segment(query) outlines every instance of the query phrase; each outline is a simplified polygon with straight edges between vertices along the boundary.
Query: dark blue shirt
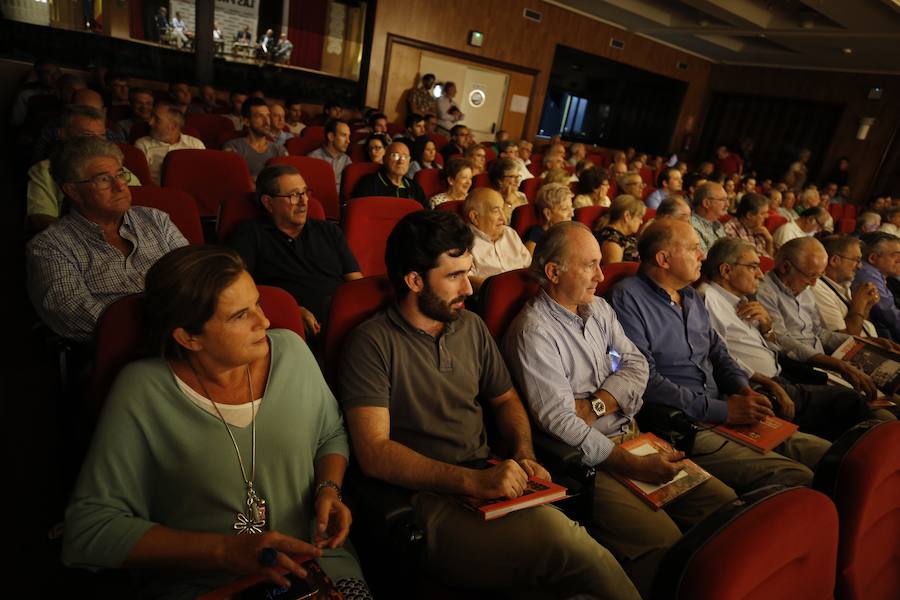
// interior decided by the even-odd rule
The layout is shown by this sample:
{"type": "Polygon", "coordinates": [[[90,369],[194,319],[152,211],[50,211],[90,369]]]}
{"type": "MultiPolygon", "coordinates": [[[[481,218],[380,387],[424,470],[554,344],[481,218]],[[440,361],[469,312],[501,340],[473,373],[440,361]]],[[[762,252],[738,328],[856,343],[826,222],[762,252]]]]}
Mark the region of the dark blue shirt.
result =
{"type": "Polygon", "coordinates": [[[869,314],[869,319],[875,326],[879,337],[890,339],[894,341],[900,341],[900,312],[896,305],[894,296],[888,286],[885,276],[869,263],[863,261],[857,272],[852,287],[855,291],[863,283],[869,282],[874,285],[879,295],[879,302],[873,305],[869,314]]]}
{"type": "Polygon", "coordinates": [[[625,279],[612,290],[612,304],[626,334],[647,358],[650,369],[649,381],[644,395],[644,401],[672,406],[682,409],[693,419],[711,422],[725,422],[727,415],[726,395],[737,393],[742,388],[748,386],[748,380],[744,372],[728,353],[724,343],[712,327],[703,300],[691,286],[680,290],[681,306],[672,301],[668,293],[645,275],[639,272],[638,276],[625,279]]]}

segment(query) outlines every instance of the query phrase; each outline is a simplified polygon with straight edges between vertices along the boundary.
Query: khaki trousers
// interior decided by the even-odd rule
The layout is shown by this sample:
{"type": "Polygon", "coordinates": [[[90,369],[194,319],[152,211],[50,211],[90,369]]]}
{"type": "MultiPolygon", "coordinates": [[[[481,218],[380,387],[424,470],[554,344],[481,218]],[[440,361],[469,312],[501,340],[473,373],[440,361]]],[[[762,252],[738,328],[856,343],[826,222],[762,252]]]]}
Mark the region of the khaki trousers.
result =
{"type": "Polygon", "coordinates": [[[493,521],[483,521],[480,516],[462,507],[451,497],[421,491],[413,497],[413,505],[418,525],[425,531],[427,547],[427,567],[431,575],[446,584],[456,587],[504,590],[519,598],[568,598],[577,595],[584,598],[638,600],[640,596],[612,554],[593,539],[585,529],[550,504],[515,512],[493,521]]]}

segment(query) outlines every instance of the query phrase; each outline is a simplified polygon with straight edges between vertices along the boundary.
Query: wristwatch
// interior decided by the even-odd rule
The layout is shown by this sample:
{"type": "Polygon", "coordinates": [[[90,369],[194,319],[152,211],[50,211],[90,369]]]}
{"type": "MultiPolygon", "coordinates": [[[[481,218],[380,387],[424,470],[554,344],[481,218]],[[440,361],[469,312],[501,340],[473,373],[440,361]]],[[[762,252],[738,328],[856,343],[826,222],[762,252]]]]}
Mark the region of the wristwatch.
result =
{"type": "Polygon", "coordinates": [[[607,408],[605,404],[602,399],[598,398],[593,398],[591,401],[591,406],[593,411],[598,418],[604,416],[607,412],[607,408]]]}

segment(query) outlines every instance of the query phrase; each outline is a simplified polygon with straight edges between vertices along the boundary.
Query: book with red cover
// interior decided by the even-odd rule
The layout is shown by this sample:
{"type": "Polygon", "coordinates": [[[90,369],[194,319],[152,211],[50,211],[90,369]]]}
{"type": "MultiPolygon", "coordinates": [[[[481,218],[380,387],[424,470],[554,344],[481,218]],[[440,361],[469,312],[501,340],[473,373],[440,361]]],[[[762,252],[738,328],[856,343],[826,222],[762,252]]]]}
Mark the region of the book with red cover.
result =
{"type": "Polygon", "coordinates": [[[790,437],[799,427],[794,423],[775,417],[766,417],[763,421],[750,425],[729,425],[723,424],[715,427],[715,431],[729,439],[762,453],[770,451],[790,437]]]}
{"type": "Polygon", "coordinates": [[[463,506],[481,514],[486,521],[497,519],[512,512],[553,502],[567,497],[567,488],[543,479],[532,477],[528,481],[527,487],[521,496],[513,499],[504,498],[482,499],[464,496],[458,497],[463,506]]]}
{"type": "MultiPolygon", "coordinates": [[[[638,496],[643,501],[656,510],[709,479],[711,475],[688,458],[683,460],[684,468],[671,480],[662,484],[656,484],[640,481],[614,473],[610,474],[622,483],[638,496]]],[[[621,448],[639,456],[644,456],[662,451],[672,452],[671,445],[651,433],[644,433],[635,438],[622,443],[621,448]]]]}

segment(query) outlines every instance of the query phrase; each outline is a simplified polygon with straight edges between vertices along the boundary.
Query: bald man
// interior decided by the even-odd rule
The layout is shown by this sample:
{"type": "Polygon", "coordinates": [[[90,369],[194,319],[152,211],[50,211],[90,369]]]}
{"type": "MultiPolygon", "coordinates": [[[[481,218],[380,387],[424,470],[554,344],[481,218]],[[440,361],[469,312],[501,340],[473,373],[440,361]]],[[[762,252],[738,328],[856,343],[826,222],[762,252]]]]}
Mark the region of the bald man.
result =
{"type": "Polygon", "coordinates": [[[410,164],[410,151],[407,145],[401,142],[394,142],[387,147],[382,167],[376,172],[362,178],[351,193],[353,198],[376,196],[380,197],[412,199],[420,203],[424,208],[428,208],[427,199],[423,190],[415,181],[407,176],[410,164]]]}
{"type": "Polygon", "coordinates": [[[474,235],[474,243],[471,253],[473,257],[473,265],[469,277],[474,288],[478,289],[487,277],[515,269],[528,267],[531,262],[531,256],[518,234],[506,223],[503,197],[493,188],[476,188],[470,192],[463,206],[463,213],[468,224],[474,235]]]}

